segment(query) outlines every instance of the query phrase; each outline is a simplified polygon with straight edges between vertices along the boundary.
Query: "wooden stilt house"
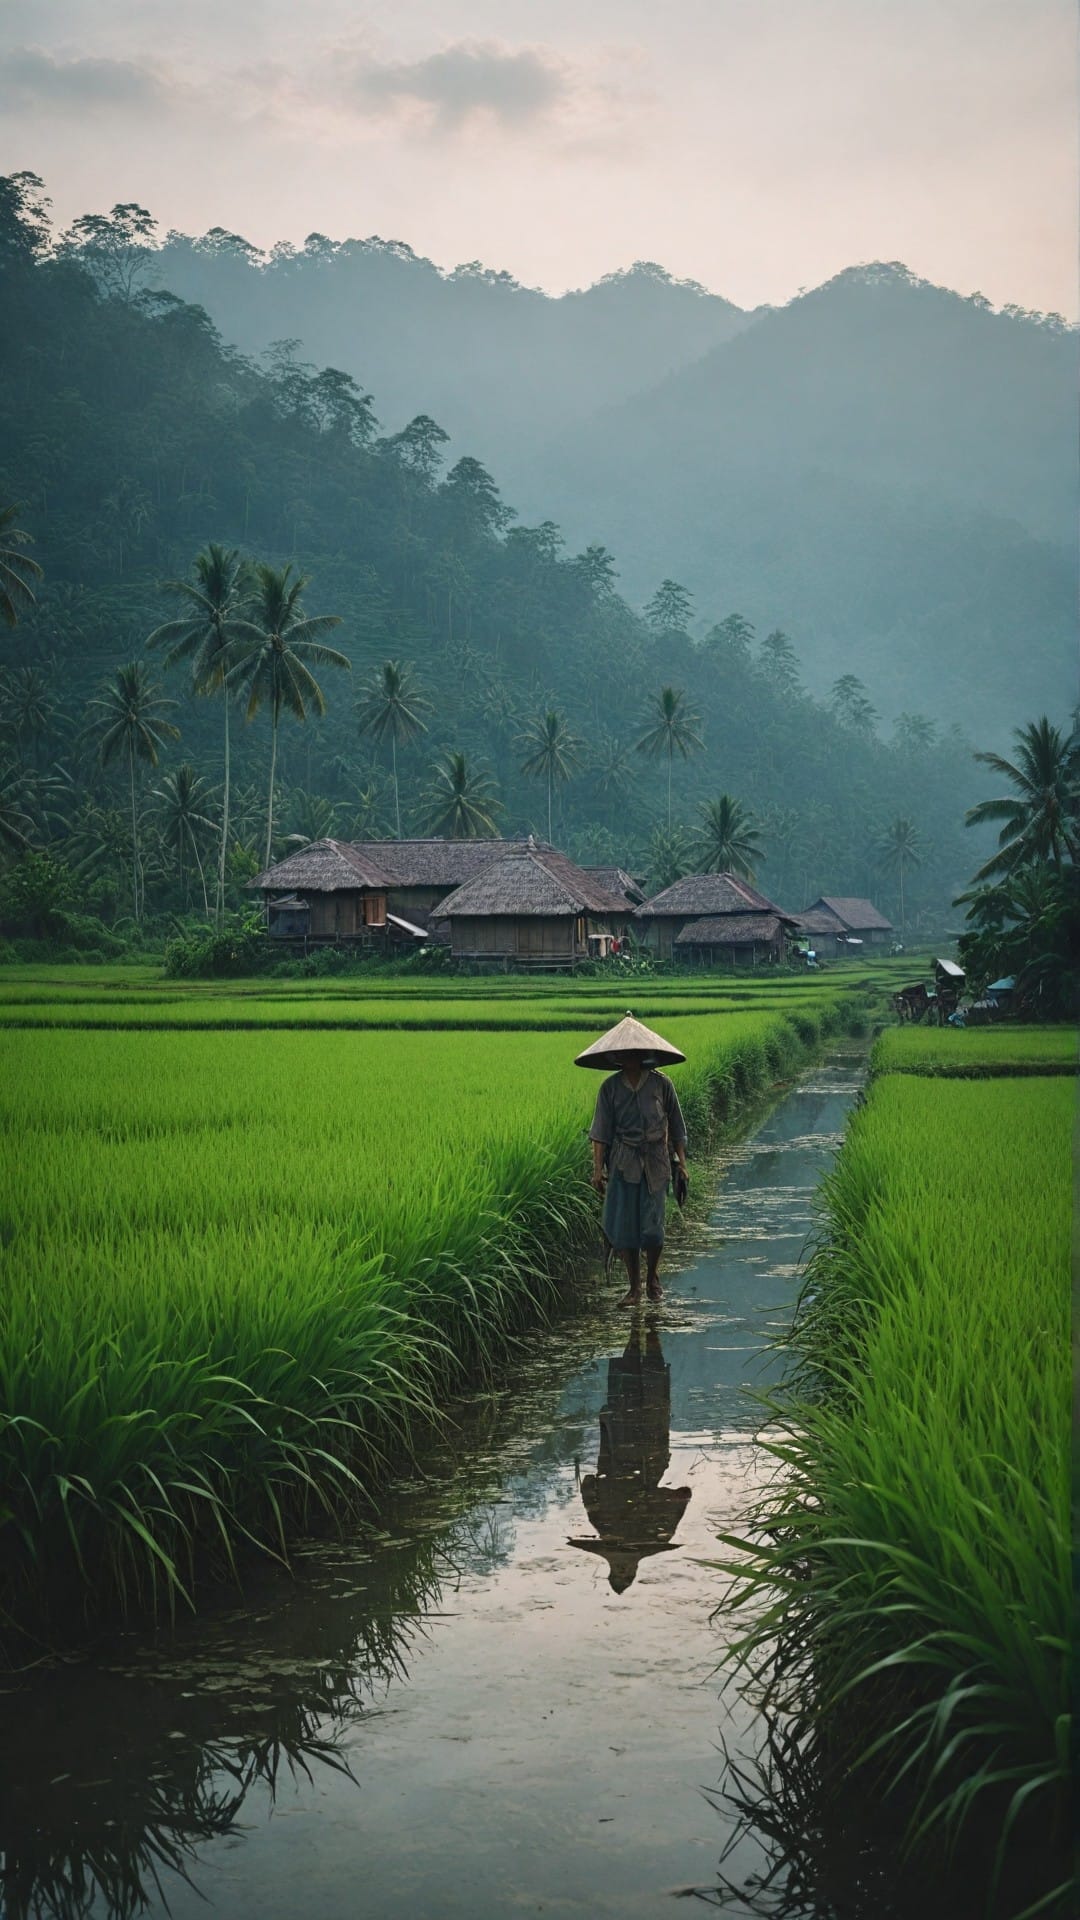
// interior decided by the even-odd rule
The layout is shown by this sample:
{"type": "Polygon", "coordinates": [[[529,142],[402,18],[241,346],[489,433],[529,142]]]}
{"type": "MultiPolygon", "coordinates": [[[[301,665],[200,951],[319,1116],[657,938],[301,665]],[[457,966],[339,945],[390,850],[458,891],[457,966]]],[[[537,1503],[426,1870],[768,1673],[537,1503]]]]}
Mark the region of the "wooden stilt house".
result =
{"type": "Polygon", "coordinates": [[[451,950],[457,959],[531,969],[568,969],[593,956],[627,918],[627,903],[598,884],[590,875],[553,849],[531,841],[508,852],[444,900],[438,917],[449,926],[451,950]]]}
{"type": "Polygon", "coordinates": [[[349,844],[326,838],[308,845],[256,877],[249,885],[263,893],[270,938],[306,945],[335,943],[374,944],[386,936],[388,875],[349,844]]]}

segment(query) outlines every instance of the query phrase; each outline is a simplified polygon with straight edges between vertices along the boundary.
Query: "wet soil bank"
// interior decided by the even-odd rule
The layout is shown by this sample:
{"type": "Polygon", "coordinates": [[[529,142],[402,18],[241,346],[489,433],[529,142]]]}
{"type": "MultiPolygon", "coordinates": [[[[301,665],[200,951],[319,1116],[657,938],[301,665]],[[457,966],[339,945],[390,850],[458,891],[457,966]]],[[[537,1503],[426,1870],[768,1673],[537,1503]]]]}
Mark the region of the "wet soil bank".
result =
{"type": "Polygon", "coordinates": [[[674,1893],[696,1892],[730,1914],[768,1913],[829,1920],[840,1910],[791,1885],[767,1826],[742,1816],[727,1792],[738,1768],[752,1768],[764,1735],[752,1708],[719,1671],[717,1534],[735,1528],[760,1474],[749,1389],[765,1384],[777,1360],[765,1351],[772,1330],[789,1317],[816,1184],[831,1160],[865,1071],[865,1048],[848,1044],[809,1072],[740,1144],[724,1149],[717,1197],[691,1248],[670,1263],[662,1308],[636,1318],[611,1306],[621,1284],[585,1313],[529,1339],[527,1362],[465,1406],[459,1428],[424,1456],[421,1475],[390,1490],[377,1528],[356,1528],[345,1541],[300,1548],[293,1577],[260,1568],[244,1593],[171,1630],[117,1634],[88,1657],[0,1684],[0,1904],[5,1920],[118,1920],[137,1914],[260,1920],[356,1916],[663,1915],[674,1893]]]}

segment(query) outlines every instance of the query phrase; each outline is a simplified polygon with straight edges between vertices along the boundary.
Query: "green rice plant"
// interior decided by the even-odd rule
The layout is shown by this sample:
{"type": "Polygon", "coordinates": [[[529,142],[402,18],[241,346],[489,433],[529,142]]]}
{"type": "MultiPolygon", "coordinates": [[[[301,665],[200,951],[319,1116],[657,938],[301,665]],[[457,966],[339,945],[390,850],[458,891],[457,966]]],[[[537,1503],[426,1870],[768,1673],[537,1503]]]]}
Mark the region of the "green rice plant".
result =
{"type": "MultiPolygon", "coordinates": [[[[317,996],[303,995],[214,996],[183,994],[84,1000],[0,1001],[0,1026],[11,1029],[40,1027],[148,1031],[231,1029],[251,1032],[266,1028],[323,1030],[424,1028],[431,1031],[530,1030],[572,1032],[586,1021],[612,1025],[626,1010],[625,1004],[552,999],[464,997],[317,996]]],[[[633,1010],[644,1020],[669,1020],[674,1015],[710,1017],[719,1011],[781,1012],[811,1021],[819,1009],[837,1005],[836,997],[761,996],[748,1003],[718,995],[694,999],[671,995],[665,998],[636,997],[633,1010]]],[[[844,1003],[854,1010],[856,1002],[850,999],[844,1003]]]]}
{"type": "Polygon", "coordinates": [[[1017,1854],[1034,1844],[1046,1869],[1064,1829],[1068,1777],[1069,1515],[1069,1157],[1074,1090],[1061,1079],[929,1082],[899,1074],[877,1080],[824,1187],[824,1237],[811,1263],[790,1343],[795,1368],[786,1394],[772,1406],[767,1448],[781,1469],[744,1539],[731,1538],[729,1609],[752,1603],[755,1615],[738,1651],[796,1730],[828,1728],[844,1768],[861,1767],[907,1810],[909,1845],[925,1854],[962,1844],[972,1829],[991,1830],[990,1897],[1017,1854]]]}
{"type": "MultiPolygon", "coordinates": [[[[598,1081],[571,1064],[607,1017],[590,1015],[576,1031],[346,1031],[8,1032],[0,1107],[0,1605],[12,1618],[55,1615],[65,1592],[86,1604],[170,1605],[192,1596],[200,1568],[228,1571],[242,1548],[255,1542],[277,1553],[320,1512],[343,1513],[370,1501],[388,1467],[470,1371],[482,1370],[553,1302],[575,1256],[597,1233],[585,1133],[598,1081]]],[[[690,1060],[674,1070],[699,1149],[714,1124],[799,1062],[849,1012],[836,1001],[790,1019],[777,1011],[674,1010],[664,1029],[690,1060]]]]}
{"type": "Polygon", "coordinates": [[[958,1077],[1060,1073],[1076,1073],[1078,1066],[1077,1030],[1070,1027],[1034,1027],[1011,1025],[965,1029],[905,1027],[887,1029],[878,1039],[871,1058],[873,1073],[903,1072],[958,1077]]]}

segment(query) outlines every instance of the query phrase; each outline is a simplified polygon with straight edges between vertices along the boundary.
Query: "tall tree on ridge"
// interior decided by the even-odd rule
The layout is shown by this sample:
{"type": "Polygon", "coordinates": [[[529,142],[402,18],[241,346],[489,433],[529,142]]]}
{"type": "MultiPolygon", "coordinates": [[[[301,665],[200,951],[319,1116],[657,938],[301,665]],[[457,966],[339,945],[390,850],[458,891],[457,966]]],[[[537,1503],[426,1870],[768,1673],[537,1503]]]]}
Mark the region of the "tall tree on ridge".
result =
{"type": "Polygon", "coordinates": [[[104,767],[119,755],[126,756],[129,771],[133,897],[133,913],[137,922],[141,917],[140,855],[136,795],[136,761],[156,768],[160,749],[167,740],[179,738],[179,729],[162,715],[177,702],[162,698],[156,683],[151,681],[144,662],[136,661],[117,669],[101,695],[89,702],[91,707],[100,710],[101,718],[93,724],[99,740],[99,758],[104,767]]]}
{"type": "Polygon", "coordinates": [[[194,560],[195,581],[167,581],[166,590],[187,602],[184,615],[157,628],[148,638],[147,647],[166,646],[165,666],[184,659],[191,660],[193,685],[196,694],[222,693],[224,709],[224,777],[215,912],[219,924],[224,911],[230,804],[230,690],[225,677],[231,649],[237,641],[257,642],[258,630],[245,615],[251,587],[251,577],[238,552],[212,541],[194,560]]]}
{"type": "Polygon", "coordinates": [[[849,673],[841,676],[834,682],[830,692],[829,703],[835,718],[843,725],[866,738],[873,733],[877,713],[867,695],[865,686],[856,675],[849,673]]]}
{"type": "Polygon", "coordinates": [[[542,778],[547,782],[547,838],[550,845],[552,840],[552,813],[553,791],[556,782],[568,782],[579,759],[579,742],[570,732],[563,716],[555,709],[549,709],[529,723],[518,744],[526,751],[520,769],[527,777],[542,778]]]}
{"type": "Polygon", "coordinates": [[[294,576],[291,562],[279,570],[262,563],[255,570],[250,612],[255,638],[242,635],[230,645],[224,664],[227,682],[234,680],[246,697],[246,719],[250,723],[265,702],[270,708],[272,740],[268,792],[265,866],[270,867],[272,855],[274,800],[279,725],[283,712],[289,712],[303,724],[311,710],[320,716],[326,712],[326,699],[311,670],[312,665],[335,665],[347,671],[352,667],[346,655],[323,644],[321,636],[341,624],[340,615],[305,616],[300,598],[309,581],[305,575],[294,576]]]}
{"type": "Polygon", "coordinates": [[[665,685],[650,705],[647,717],[652,723],[636,743],[637,749],[653,758],[666,752],[668,763],[667,798],[667,834],[671,835],[672,785],[672,765],[675,751],[685,760],[694,751],[702,748],[704,743],[697,730],[699,715],[686,706],[685,690],[665,685]]]}
{"type": "Polygon", "coordinates": [[[397,838],[402,837],[397,760],[397,744],[406,745],[428,729],[421,716],[431,705],[414,682],[411,665],[388,660],[381,668],[374,671],[362,690],[357,707],[358,728],[361,734],[369,733],[378,744],[390,740],[397,838]]]}
{"type": "Polygon", "coordinates": [[[644,609],[644,616],[651,629],[658,634],[673,633],[686,634],[693,612],[693,597],[690,591],[674,580],[665,578],[644,609]]]}
{"type": "Polygon", "coordinates": [[[790,695],[798,691],[800,683],[797,654],[789,637],[781,629],[774,629],[760,642],[759,659],[761,669],[779,692],[790,695]]]}

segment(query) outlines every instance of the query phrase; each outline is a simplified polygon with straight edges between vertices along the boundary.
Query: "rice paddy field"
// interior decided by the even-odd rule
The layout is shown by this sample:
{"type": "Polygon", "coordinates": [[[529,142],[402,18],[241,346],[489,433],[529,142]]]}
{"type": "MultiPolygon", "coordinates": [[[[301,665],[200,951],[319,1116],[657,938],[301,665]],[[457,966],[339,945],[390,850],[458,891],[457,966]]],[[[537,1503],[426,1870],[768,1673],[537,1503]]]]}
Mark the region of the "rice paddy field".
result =
{"type": "Polygon", "coordinates": [[[586,1130],[598,1078],[573,1069],[572,1056],[631,1005],[689,1054],[675,1075],[699,1153],[713,1128],[808,1058],[829,1032],[864,1026],[868,999],[855,980],[652,984],[614,998],[609,983],[410,983],[229,983],[228,990],[173,985],[135,969],[9,970],[0,989],[5,1070],[0,1095],[0,1621],[57,1632],[61,1597],[77,1596],[80,1609],[176,1604],[254,1545],[285,1555],[290,1540],[321,1517],[370,1503],[390,1466],[468,1376],[485,1367],[559,1298],[576,1256],[596,1243],[596,1202],[587,1183],[586,1130]]]}
{"type": "Polygon", "coordinates": [[[903,1072],[965,1077],[1060,1073],[1075,1074],[1078,1068],[1078,1036],[1074,1028],[1025,1026],[1011,1023],[996,1027],[965,1029],[906,1027],[888,1029],[879,1037],[871,1060],[874,1073],[903,1072]]]}
{"type": "Polygon", "coordinates": [[[822,1199],[821,1242],[811,1263],[791,1341],[793,1372],[769,1445],[782,1469],[746,1540],[734,1541],[732,1607],[752,1599],[757,1614],[741,1650],[778,1712],[790,1714],[788,1741],[829,1762],[849,1795],[868,1785],[897,1806],[914,1855],[941,1862],[951,1850],[973,1862],[970,1912],[1009,1915],[1070,1912],[1062,1862],[1067,1841],[1070,1611],[1069,1518],[1069,1332],[1070,1148],[1075,1116],[1075,1083],[1058,1071],[1075,1050],[1075,1035],[1022,1029],[925,1032],[887,1031],[876,1044],[870,1097],[854,1120],[822,1199]]]}

